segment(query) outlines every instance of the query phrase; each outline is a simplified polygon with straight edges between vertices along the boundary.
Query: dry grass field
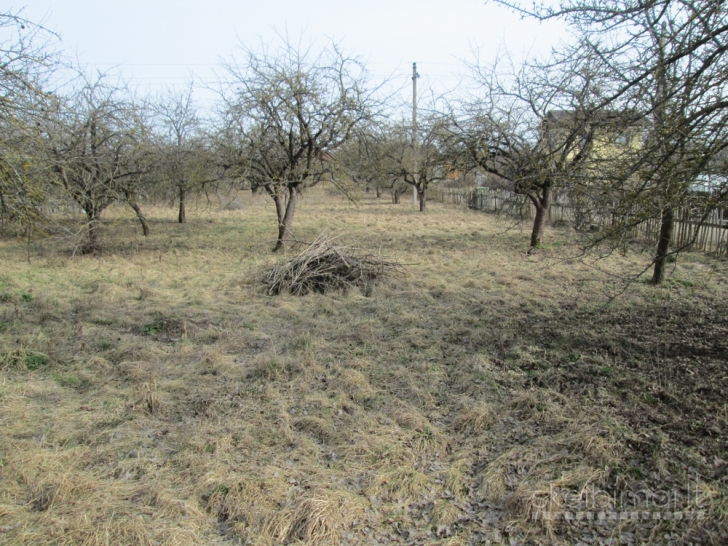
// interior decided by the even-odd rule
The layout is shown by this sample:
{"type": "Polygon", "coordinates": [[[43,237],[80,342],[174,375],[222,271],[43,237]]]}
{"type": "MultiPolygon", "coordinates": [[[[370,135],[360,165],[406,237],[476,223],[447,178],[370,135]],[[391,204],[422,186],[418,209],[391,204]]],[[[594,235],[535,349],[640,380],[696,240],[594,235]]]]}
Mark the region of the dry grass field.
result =
{"type": "Polygon", "coordinates": [[[102,235],[107,250],[100,256],[72,256],[70,245],[39,240],[29,252],[15,240],[0,240],[0,545],[396,544],[715,544],[728,542],[728,264],[700,253],[681,255],[664,287],[634,281],[625,291],[621,275],[645,267],[648,257],[635,251],[598,260],[564,260],[578,252],[568,231],[549,230],[546,247],[527,256],[528,227],[461,208],[429,204],[427,213],[367,197],[356,206],[317,188],[302,200],[293,229],[299,240],[312,241],[321,231],[404,264],[404,273],[378,283],[369,298],[360,292],[267,296],[259,280],[286,256],[270,254],[276,231],[271,199],[240,194],[240,211],[206,207],[191,211],[188,225],[175,224],[173,209],[147,207],[153,234],[144,239],[127,210],[110,210],[102,235]]]}

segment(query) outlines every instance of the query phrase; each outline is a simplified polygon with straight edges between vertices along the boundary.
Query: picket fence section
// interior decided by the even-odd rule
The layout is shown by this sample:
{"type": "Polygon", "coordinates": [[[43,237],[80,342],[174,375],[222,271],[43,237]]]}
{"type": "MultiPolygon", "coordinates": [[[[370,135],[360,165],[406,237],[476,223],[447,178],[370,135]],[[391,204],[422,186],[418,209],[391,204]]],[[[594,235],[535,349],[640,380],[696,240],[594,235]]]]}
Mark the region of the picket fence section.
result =
{"type": "MultiPolygon", "coordinates": [[[[445,188],[429,188],[427,198],[436,202],[466,206],[480,211],[511,216],[523,219],[531,219],[535,214],[535,208],[527,197],[507,190],[482,188],[472,190],[445,188]]],[[[728,248],[728,211],[725,207],[711,211],[709,216],[703,219],[696,219],[687,208],[676,210],[673,231],[673,245],[678,248],[692,243],[691,249],[726,255],[728,248]]],[[[554,202],[549,209],[548,218],[551,225],[568,224],[581,228],[588,229],[592,226],[610,227],[611,219],[600,217],[585,217],[579,208],[562,199],[554,202]]],[[[632,228],[631,237],[650,242],[656,242],[659,236],[660,218],[652,218],[632,228]]]]}

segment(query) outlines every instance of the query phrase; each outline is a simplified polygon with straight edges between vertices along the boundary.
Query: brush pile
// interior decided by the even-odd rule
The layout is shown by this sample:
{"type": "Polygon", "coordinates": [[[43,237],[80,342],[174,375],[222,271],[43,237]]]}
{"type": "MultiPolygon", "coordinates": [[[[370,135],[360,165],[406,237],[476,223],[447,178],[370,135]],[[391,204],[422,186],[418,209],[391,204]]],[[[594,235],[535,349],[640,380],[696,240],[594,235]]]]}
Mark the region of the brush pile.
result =
{"type": "Polygon", "coordinates": [[[401,270],[400,263],[384,260],[377,256],[349,246],[335,246],[333,239],[323,234],[317,237],[311,244],[293,259],[278,265],[269,271],[263,281],[267,289],[268,295],[277,295],[286,290],[295,295],[305,295],[312,292],[325,293],[331,290],[345,291],[355,287],[362,287],[367,295],[371,295],[372,288],[376,280],[401,270]]]}

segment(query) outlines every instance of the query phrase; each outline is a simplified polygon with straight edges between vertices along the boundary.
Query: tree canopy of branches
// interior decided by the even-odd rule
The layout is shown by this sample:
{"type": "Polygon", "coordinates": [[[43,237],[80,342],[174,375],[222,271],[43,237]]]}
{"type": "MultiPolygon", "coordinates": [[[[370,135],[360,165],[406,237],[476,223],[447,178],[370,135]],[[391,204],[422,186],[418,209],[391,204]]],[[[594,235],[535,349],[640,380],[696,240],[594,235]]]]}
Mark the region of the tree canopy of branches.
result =
{"type": "MultiPolygon", "coordinates": [[[[373,186],[376,192],[377,197],[381,197],[381,190],[386,190],[390,192],[393,204],[399,204],[401,195],[405,193],[410,186],[405,182],[394,158],[397,146],[403,144],[394,137],[394,125],[387,123],[382,122],[369,124],[364,128],[358,131],[354,139],[347,144],[336,156],[337,163],[347,174],[356,185],[363,186],[367,191],[373,186]]],[[[404,140],[404,146],[412,146],[405,133],[404,140]]]]}
{"type": "Polygon", "coordinates": [[[238,144],[236,153],[229,153],[230,167],[246,178],[252,187],[263,187],[275,202],[279,235],[274,250],[282,249],[291,238],[291,229],[299,193],[305,188],[315,185],[332,173],[334,152],[352,138],[355,129],[371,117],[376,104],[364,67],[358,60],[347,57],[335,43],[317,53],[286,43],[276,50],[257,52],[243,48],[244,59],[240,62],[232,61],[225,66],[234,83],[227,94],[225,115],[227,139],[238,144]]]}

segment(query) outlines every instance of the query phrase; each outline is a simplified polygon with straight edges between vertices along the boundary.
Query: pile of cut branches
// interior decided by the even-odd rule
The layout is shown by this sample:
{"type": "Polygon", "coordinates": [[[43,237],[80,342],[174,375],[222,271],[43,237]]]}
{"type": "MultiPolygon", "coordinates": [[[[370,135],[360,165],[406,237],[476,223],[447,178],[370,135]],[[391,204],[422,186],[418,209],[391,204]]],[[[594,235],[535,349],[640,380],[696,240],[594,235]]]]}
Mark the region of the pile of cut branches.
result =
{"type": "Polygon", "coordinates": [[[345,291],[354,287],[362,287],[369,296],[375,281],[400,270],[402,266],[396,262],[384,260],[379,256],[348,246],[335,246],[333,239],[322,233],[312,243],[293,259],[276,266],[268,272],[263,281],[269,295],[277,295],[286,290],[295,295],[305,295],[311,292],[325,293],[331,290],[340,290],[345,291]]]}

